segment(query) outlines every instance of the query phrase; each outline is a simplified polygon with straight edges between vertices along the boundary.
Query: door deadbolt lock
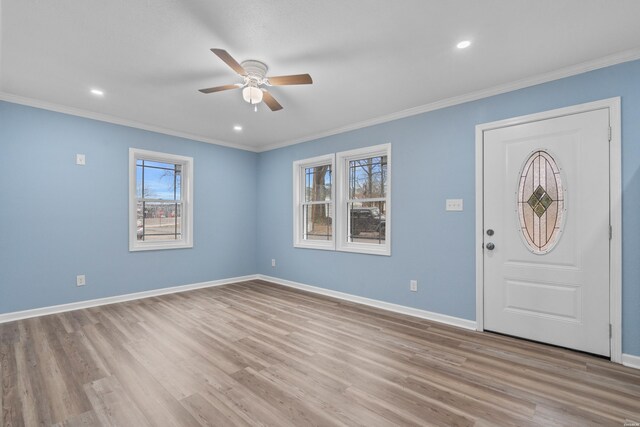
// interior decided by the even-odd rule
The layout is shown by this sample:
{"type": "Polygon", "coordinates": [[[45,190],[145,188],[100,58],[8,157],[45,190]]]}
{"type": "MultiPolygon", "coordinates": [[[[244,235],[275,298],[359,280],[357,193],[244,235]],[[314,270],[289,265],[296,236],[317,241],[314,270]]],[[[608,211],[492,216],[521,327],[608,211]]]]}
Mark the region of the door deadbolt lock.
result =
{"type": "Polygon", "coordinates": [[[494,230],[492,229],[488,229],[486,232],[487,235],[490,236],[494,235],[494,230]]]}

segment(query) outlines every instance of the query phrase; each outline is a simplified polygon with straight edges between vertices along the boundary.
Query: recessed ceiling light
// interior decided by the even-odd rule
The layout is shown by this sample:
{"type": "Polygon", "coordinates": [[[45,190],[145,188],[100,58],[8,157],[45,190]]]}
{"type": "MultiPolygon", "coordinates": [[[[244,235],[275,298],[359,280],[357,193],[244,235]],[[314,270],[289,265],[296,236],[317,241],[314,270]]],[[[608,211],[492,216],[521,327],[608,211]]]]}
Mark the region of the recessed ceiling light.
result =
{"type": "Polygon", "coordinates": [[[471,44],[472,43],[468,40],[463,40],[465,41],[461,41],[456,45],[458,49],[463,49],[469,47],[471,44]]]}
{"type": "Polygon", "coordinates": [[[242,131],[243,127],[242,129],[242,126],[238,125],[236,125],[232,128],[236,131],[242,131]]]}
{"type": "Polygon", "coordinates": [[[90,93],[91,92],[94,95],[99,96],[103,96],[104,94],[105,93],[101,90],[97,89],[91,89],[90,93]]]}

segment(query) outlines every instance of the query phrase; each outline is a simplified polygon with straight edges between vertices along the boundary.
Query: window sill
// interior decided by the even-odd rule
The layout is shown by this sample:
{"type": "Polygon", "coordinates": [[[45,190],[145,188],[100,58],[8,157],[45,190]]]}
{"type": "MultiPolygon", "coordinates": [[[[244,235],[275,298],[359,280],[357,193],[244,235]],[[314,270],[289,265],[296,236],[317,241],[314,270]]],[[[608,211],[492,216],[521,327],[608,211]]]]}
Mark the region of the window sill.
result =
{"type": "Polygon", "coordinates": [[[309,249],[317,249],[322,250],[335,251],[335,246],[333,242],[324,243],[296,242],[292,245],[296,248],[309,249]]]}
{"type": "Polygon", "coordinates": [[[343,244],[336,248],[337,251],[344,252],[366,254],[372,255],[387,256],[391,256],[391,250],[389,245],[380,246],[378,245],[374,246],[370,245],[354,244],[343,244]]]}
{"type": "Polygon", "coordinates": [[[184,249],[193,248],[193,243],[186,243],[182,242],[175,244],[160,243],[144,245],[139,244],[134,246],[130,246],[129,249],[130,252],[145,251],[159,250],[178,249],[184,249]]]}

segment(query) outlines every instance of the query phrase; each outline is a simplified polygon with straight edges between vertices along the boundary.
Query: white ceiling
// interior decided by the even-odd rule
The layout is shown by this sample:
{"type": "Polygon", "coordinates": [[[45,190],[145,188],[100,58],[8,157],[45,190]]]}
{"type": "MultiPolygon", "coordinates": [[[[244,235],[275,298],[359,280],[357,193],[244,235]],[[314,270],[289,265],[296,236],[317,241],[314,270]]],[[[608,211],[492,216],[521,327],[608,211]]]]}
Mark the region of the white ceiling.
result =
{"type": "Polygon", "coordinates": [[[423,106],[611,56],[640,58],[640,0],[319,0],[215,0],[1,0],[0,92],[44,103],[75,108],[212,142],[216,141],[257,151],[313,138],[423,106]],[[308,73],[313,77],[314,85],[274,87],[270,91],[285,109],[273,113],[262,103],[256,113],[242,99],[240,90],[203,95],[200,88],[240,82],[240,78],[208,49],[225,48],[236,60],[259,59],[270,65],[269,75],[308,73]],[[459,51],[454,45],[465,38],[474,42],[470,48],[459,51]],[[94,86],[105,91],[103,99],[88,94],[94,86]],[[245,127],[241,133],[232,129],[237,123],[245,127]]]}

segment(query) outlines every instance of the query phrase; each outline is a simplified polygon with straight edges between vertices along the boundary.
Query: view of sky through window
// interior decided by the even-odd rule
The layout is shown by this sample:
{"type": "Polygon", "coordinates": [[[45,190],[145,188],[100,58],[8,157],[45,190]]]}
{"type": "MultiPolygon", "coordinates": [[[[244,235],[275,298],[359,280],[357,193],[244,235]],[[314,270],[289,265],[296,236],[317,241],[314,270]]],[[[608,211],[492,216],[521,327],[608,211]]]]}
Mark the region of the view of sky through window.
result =
{"type": "Polygon", "coordinates": [[[179,165],[156,162],[145,160],[137,160],[136,171],[136,192],[138,198],[165,200],[180,200],[181,184],[181,166],[179,165]]]}

